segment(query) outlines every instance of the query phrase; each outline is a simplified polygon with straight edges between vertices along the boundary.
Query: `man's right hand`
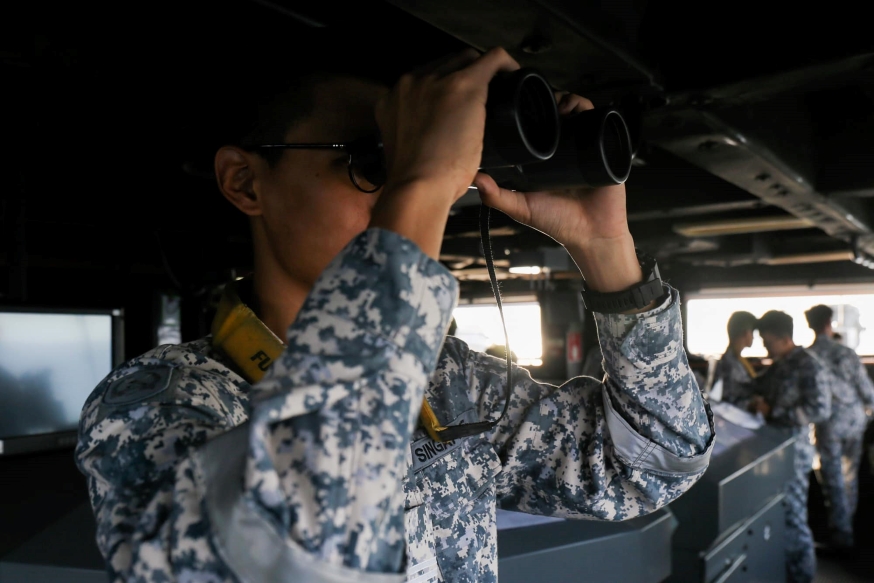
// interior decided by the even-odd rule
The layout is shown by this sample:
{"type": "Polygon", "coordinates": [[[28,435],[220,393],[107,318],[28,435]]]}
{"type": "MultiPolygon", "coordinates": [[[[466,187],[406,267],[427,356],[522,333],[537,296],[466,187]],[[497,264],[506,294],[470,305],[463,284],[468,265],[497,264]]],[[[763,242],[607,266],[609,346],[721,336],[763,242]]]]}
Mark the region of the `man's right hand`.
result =
{"type": "Polygon", "coordinates": [[[451,205],[467,192],[477,173],[482,153],[488,84],[497,72],[518,70],[519,65],[503,48],[495,48],[482,55],[471,49],[436,62],[403,76],[388,95],[377,104],[376,116],[384,145],[388,179],[372,212],[370,226],[394,231],[416,242],[425,253],[438,259],[446,222],[451,205]]]}

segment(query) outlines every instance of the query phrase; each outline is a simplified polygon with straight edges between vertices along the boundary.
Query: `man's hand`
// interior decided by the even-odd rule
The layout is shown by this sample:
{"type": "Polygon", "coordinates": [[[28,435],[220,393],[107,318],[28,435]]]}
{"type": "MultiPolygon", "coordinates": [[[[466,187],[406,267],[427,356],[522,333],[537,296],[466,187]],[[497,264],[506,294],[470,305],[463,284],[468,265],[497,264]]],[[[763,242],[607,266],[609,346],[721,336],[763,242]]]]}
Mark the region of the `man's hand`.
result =
{"type": "MultiPolygon", "coordinates": [[[[596,291],[607,292],[620,291],[640,282],[643,276],[637,259],[627,221],[625,187],[621,185],[592,189],[575,189],[547,192],[516,192],[498,187],[493,178],[487,174],[478,173],[475,182],[484,203],[503,212],[512,218],[543,232],[567,248],[586,279],[587,286],[596,291]]],[[[594,108],[590,101],[580,96],[563,92],[556,95],[560,115],[567,115],[594,108]]]]}
{"type": "Polygon", "coordinates": [[[370,226],[393,230],[415,241],[425,253],[436,259],[439,255],[443,234],[451,205],[467,191],[477,173],[482,154],[488,85],[497,72],[518,70],[519,65],[504,49],[497,48],[480,55],[472,49],[428,65],[417,71],[403,76],[389,94],[376,105],[376,116],[384,144],[387,170],[387,182],[373,210],[370,226]]]}

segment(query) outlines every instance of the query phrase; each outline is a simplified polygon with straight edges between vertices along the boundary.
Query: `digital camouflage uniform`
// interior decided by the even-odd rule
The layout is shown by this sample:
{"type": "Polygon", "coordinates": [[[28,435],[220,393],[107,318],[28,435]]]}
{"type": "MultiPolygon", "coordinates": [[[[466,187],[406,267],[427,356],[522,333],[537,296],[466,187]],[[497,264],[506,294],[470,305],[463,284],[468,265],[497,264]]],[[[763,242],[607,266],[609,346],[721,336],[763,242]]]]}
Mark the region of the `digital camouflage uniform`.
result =
{"type": "Polygon", "coordinates": [[[829,418],[831,404],[827,372],[815,357],[801,347],[796,347],[788,355],[776,362],[757,380],[758,390],[772,409],[766,421],[776,426],[792,429],[796,436],[795,476],[786,486],[786,552],[788,583],[812,583],[816,567],[813,536],[808,524],[807,509],[808,502],[809,476],[812,467],[814,450],[809,438],[811,423],[818,423],[829,418]]]}
{"type": "Polygon", "coordinates": [[[821,480],[829,513],[829,526],[832,533],[832,542],[839,546],[853,546],[853,520],[858,498],[858,473],[863,447],[863,438],[867,423],[866,407],[874,407],[874,388],[865,368],[855,351],[823,335],[818,335],[810,349],[831,372],[831,396],[832,400],[831,417],[816,425],[816,443],[821,462],[821,480]]]}
{"type": "Polygon", "coordinates": [[[754,379],[740,357],[730,346],[722,357],[717,365],[714,378],[722,381],[722,396],[721,401],[729,403],[741,408],[746,409],[755,390],[754,379]]]}
{"type": "Polygon", "coordinates": [[[683,350],[678,294],[670,288],[662,306],[640,315],[596,315],[610,381],[577,378],[560,387],[534,382],[526,371],[517,369],[507,418],[490,433],[446,443],[434,443],[416,424],[424,394],[443,424],[498,417],[507,393],[505,364],[444,335],[457,299],[457,283],[448,271],[410,241],[386,230],[371,229],[356,237],[321,275],[287,334],[287,349],[257,384],[250,386],[206,339],[179,346],[162,346],[111,372],[88,399],[81,419],[77,460],[88,481],[98,526],[98,543],[113,581],[185,582],[264,581],[350,582],[439,581],[488,583],[497,580],[496,507],[562,517],[622,520],[648,513],[671,502],[695,483],[707,467],[714,436],[711,416],[694,381],[683,350]]]}

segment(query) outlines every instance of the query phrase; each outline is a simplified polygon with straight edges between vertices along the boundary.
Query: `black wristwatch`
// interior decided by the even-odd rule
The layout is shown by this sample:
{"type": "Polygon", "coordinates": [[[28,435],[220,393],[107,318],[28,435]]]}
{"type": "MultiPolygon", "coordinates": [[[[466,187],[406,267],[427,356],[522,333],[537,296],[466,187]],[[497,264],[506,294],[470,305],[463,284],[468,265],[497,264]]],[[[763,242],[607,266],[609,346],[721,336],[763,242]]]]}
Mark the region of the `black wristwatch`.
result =
{"type": "Polygon", "coordinates": [[[608,293],[604,293],[583,289],[581,295],[586,308],[595,312],[606,313],[621,313],[634,310],[641,310],[665,294],[656,259],[637,250],[637,255],[644,278],[642,282],[622,291],[608,293]]]}

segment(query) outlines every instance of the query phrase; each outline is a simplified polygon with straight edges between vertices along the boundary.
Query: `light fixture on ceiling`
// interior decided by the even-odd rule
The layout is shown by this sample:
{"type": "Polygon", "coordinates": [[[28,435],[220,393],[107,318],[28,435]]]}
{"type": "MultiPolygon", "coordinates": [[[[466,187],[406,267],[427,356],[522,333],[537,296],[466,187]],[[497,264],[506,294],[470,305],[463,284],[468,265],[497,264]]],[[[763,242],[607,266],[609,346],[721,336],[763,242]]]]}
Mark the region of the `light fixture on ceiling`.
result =
{"type": "Polygon", "coordinates": [[[517,266],[509,268],[509,272],[513,274],[530,275],[537,275],[543,272],[543,270],[540,266],[532,265],[527,266],[517,266]]]}
{"type": "Polygon", "coordinates": [[[858,237],[854,237],[853,242],[853,248],[851,260],[856,263],[870,269],[874,269],[874,258],[860,249],[860,241],[858,237]]]}
{"type": "Polygon", "coordinates": [[[784,230],[805,229],[814,226],[812,222],[807,219],[791,216],[773,216],[771,217],[761,217],[692,223],[681,223],[673,225],[674,232],[687,237],[702,237],[762,232],[784,230]]]}
{"type": "Polygon", "coordinates": [[[874,261],[871,257],[865,256],[854,258],[854,262],[870,269],[874,269],[874,261]]]}
{"type": "Polygon", "coordinates": [[[805,253],[772,257],[760,260],[759,263],[771,266],[829,262],[846,261],[854,261],[854,253],[850,250],[844,250],[842,251],[830,251],[814,253],[805,253]]]}

